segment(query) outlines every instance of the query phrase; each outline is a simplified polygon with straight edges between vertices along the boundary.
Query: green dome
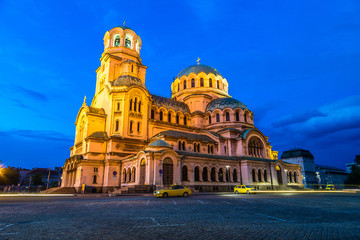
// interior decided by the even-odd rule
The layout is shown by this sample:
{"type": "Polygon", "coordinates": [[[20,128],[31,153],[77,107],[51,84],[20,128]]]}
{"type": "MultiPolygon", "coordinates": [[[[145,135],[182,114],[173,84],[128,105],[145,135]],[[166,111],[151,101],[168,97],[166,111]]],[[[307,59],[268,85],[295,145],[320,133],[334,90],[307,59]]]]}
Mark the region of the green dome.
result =
{"type": "Polygon", "coordinates": [[[231,98],[220,98],[213,100],[207,105],[206,110],[207,111],[213,111],[216,109],[224,110],[225,108],[229,108],[233,109],[238,108],[244,109],[248,109],[246,105],[239,101],[235,99],[231,98]]]}
{"type": "Polygon", "coordinates": [[[170,147],[170,146],[166,141],[162,140],[156,140],[156,141],[148,145],[151,147],[170,147]]]}
{"type": "Polygon", "coordinates": [[[199,74],[199,73],[203,72],[206,74],[212,73],[216,76],[218,76],[218,75],[222,77],[222,75],[214,68],[210,66],[202,64],[197,64],[199,65],[192,65],[183,69],[177,76],[177,78],[180,78],[185,75],[187,76],[188,75],[191,73],[199,74]]]}

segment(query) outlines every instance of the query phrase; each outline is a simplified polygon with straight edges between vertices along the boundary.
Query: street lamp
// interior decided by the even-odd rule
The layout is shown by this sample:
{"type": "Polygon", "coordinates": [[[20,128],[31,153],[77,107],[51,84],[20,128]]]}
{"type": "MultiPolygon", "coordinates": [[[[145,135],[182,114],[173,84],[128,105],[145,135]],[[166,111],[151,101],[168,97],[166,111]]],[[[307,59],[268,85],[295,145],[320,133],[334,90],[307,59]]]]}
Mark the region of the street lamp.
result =
{"type": "Polygon", "coordinates": [[[229,169],[231,167],[227,165],[226,167],[227,171],[227,180],[229,184],[228,187],[229,190],[231,190],[230,183],[230,174],[229,169]]]}

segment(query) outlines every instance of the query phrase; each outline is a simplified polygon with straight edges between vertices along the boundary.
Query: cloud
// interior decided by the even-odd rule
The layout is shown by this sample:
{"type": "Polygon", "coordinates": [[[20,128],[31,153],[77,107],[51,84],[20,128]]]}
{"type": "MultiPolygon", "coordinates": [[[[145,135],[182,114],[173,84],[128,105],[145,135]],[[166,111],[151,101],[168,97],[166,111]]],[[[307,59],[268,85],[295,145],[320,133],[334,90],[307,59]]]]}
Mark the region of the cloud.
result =
{"type": "Polygon", "coordinates": [[[280,127],[285,125],[289,125],[299,123],[305,122],[312,118],[317,117],[326,117],[326,115],[318,110],[311,110],[311,111],[299,113],[297,113],[290,115],[286,116],[279,120],[274,122],[273,125],[275,127],[280,127]]]}
{"type": "Polygon", "coordinates": [[[40,130],[27,130],[15,129],[17,130],[0,131],[0,137],[6,138],[10,137],[15,138],[19,137],[21,138],[25,138],[33,140],[42,141],[51,141],[62,142],[66,142],[70,143],[73,142],[73,137],[67,136],[59,132],[54,131],[40,130]]]}
{"type": "Polygon", "coordinates": [[[48,99],[45,95],[35,91],[19,86],[16,86],[16,88],[20,93],[26,97],[27,97],[33,100],[44,102],[48,101],[48,99]]]}

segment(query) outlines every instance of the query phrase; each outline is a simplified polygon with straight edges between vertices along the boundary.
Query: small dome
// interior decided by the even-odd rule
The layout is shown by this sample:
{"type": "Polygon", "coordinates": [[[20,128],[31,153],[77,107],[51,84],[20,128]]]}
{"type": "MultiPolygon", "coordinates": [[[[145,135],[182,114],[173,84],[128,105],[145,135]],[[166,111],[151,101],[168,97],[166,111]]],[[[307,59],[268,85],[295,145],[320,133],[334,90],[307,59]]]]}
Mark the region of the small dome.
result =
{"type": "Polygon", "coordinates": [[[296,148],[295,149],[287,150],[289,151],[284,151],[281,156],[281,159],[293,158],[300,157],[309,158],[314,159],[314,157],[310,151],[302,149],[296,148]]]}
{"type": "Polygon", "coordinates": [[[213,100],[207,105],[206,110],[207,111],[211,111],[211,112],[217,109],[223,110],[223,109],[227,108],[236,109],[234,108],[248,109],[246,105],[239,101],[235,99],[231,98],[220,98],[213,100]]]}
{"type": "Polygon", "coordinates": [[[112,82],[112,86],[130,86],[135,85],[140,86],[146,89],[146,88],[144,84],[141,79],[128,75],[122,75],[117,78],[117,79],[112,82]]]}
{"type": "Polygon", "coordinates": [[[122,28],[124,30],[128,29],[134,31],[132,29],[126,26],[117,26],[118,28],[122,28]]]}
{"type": "Polygon", "coordinates": [[[199,73],[203,72],[206,74],[212,73],[216,76],[218,76],[218,75],[222,77],[222,75],[214,68],[210,66],[202,64],[198,64],[200,65],[192,65],[183,69],[177,76],[177,78],[180,78],[185,75],[187,76],[188,75],[191,73],[199,74],[199,73]]]}
{"type": "Polygon", "coordinates": [[[162,140],[158,139],[160,140],[157,140],[154,142],[148,145],[151,147],[170,147],[170,146],[166,141],[162,140]]]}

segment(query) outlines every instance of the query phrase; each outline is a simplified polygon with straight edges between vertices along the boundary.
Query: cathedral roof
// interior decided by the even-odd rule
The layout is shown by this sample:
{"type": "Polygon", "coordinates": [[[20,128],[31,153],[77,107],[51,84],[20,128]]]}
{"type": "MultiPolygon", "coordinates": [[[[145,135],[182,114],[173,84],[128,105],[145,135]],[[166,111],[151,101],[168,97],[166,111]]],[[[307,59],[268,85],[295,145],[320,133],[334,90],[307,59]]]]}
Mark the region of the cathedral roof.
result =
{"type": "Polygon", "coordinates": [[[206,110],[207,111],[211,111],[211,112],[217,109],[224,110],[222,109],[229,108],[234,109],[236,108],[247,109],[247,106],[241,102],[235,99],[231,98],[219,98],[213,100],[207,105],[206,110]]]}
{"type": "Polygon", "coordinates": [[[170,145],[165,141],[160,139],[155,141],[152,143],[148,145],[151,147],[170,147],[170,145]]]}
{"type": "Polygon", "coordinates": [[[295,149],[287,150],[289,151],[284,151],[281,156],[281,159],[291,158],[302,157],[310,158],[314,159],[314,157],[311,153],[310,151],[302,149],[296,148],[295,149]]]}
{"type": "Polygon", "coordinates": [[[175,111],[180,111],[184,113],[186,112],[190,112],[188,105],[183,102],[178,101],[163,97],[155,95],[152,94],[153,104],[157,106],[158,108],[163,107],[164,107],[167,109],[172,109],[175,111]]]}
{"type": "Polygon", "coordinates": [[[218,75],[222,77],[222,75],[214,68],[210,66],[202,64],[198,64],[200,65],[192,65],[185,68],[177,75],[177,78],[180,78],[185,75],[187,76],[188,75],[191,73],[199,74],[199,73],[203,72],[206,74],[212,73],[216,76],[218,76],[218,75]]]}
{"type": "Polygon", "coordinates": [[[206,135],[200,134],[196,134],[179,131],[173,130],[167,130],[169,131],[164,131],[157,134],[158,135],[171,137],[178,138],[185,138],[189,140],[195,140],[207,142],[215,142],[213,143],[217,142],[213,140],[213,139],[206,135]]]}
{"type": "Polygon", "coordinates": [[[112,86],[130,86],[135,85],[140,86],[146,89],[146,88],[142,80],[136,77],[135,77],[128,75],[122,75],[117,78],[117,79],[112,82],[111,81],[112,86]]]}
{"type": "Polygon", "coordinates": [[[131,30],[133,30],[129,27],[125,26],[116,26],[123,29],[124,30],[128,29],[131,30]]]}

